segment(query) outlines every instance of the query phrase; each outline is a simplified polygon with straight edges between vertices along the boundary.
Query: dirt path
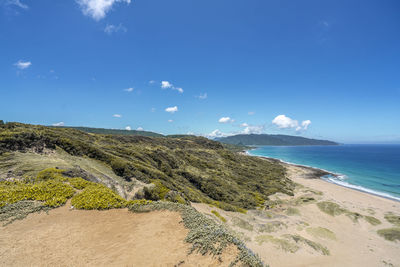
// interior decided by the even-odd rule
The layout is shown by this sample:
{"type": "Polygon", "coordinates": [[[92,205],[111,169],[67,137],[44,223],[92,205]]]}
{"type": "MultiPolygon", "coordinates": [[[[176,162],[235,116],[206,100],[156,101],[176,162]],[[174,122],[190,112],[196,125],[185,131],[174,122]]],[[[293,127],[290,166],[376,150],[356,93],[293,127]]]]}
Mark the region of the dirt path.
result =
{"type": "Polygon", "coordinates": [[[191,245],[183,241],[189,231],[180,223],[181,219],[179,213],[165,211],[137,214],[124,210],[90,211],[70,210],[67,205],[49,212],[49,216],[45,214],[32,214],[22,221],[17,221],[5,227],[0,227],[0,266],[7,266],[157,266],[228,266],[235,256],[235,249],[228,249],[222,258],[222,263],[217,259],[210,256],[202,256],[198,254],[186,255],[191,245]]]}

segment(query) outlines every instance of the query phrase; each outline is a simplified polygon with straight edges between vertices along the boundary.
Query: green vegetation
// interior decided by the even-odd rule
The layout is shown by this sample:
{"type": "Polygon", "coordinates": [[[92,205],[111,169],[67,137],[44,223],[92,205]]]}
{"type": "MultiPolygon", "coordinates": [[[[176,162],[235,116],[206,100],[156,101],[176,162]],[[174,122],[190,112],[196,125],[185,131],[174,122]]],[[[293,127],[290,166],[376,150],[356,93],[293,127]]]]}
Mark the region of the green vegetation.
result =
{"type": "Polygon", "coordinates": [[[314,228],[311,227],[306,229],[306,231],[311,235],[315,237],[326,239],[336,240],[336,236],[335,233],[328,229],[327,228],[319,227],[314,228]]]}
{"type": "Polygon", "coordinates": [[[260,245],[265,242],[269,242],[274,244],[279,248],[287,252],[294,253],[298,251],[300,247],[297,245],[288,241],[288,240],[276,238],[270,235],[260,235],[255,238],[255,241],[260,245]]]}
{"type": "Polygon", "coordinates": [[[300,211],[296,208],[290,207],[286,210],[286,214],[290,216],[300,215],[300,211]]]}
{"type": "Polygon", "coordinates": [[[374,226],[381,224],[381,221],[378,219],[372,216],[369,216],[365,215],[364,218],[367,222],[374,226]]]}
{"type": "Polygon", "coordinates": [[[378,234],[383,237],[387,240],[392,241],[400,241],[400,228],[388,228],[386,229],[382,229],[377,231],[378,234]]]}
{"type": "Polygon", "coordinates": [[[346,212],[346,210],[342,208],[337,204],[329,201],[325,201],[321,202],[318,202],[317,205],[320,210],[332,216],[337,216],[342,214],[346,212]]]}
{"type": "Polygon", "coordinates": [[[8,204],[12,204],[24,200],[30,200],[43,201],[45,206],[53,207],[57,207],[62,205],[66,203],[67,199],[73,195],[75,191],[71,186],[60,181],[54,180],[50,180],[34,183],[26,183],[18,181],[6,181],[0,182],[0,207],[4,206],[8,204]]]}
{"type": "MultiPolygon", "coordinates": [[[[38,126],[15,123],[8,123],[0,127],[0,158],[8,158],[4,163],[0,162],[0,169],[4,171],[9,170],[14,170],[13,157],[26,158],[20,152],[29,152],[30,158],[37,160],[42,157],[51,162],[49,153],[56,153],[57,164],[50,165],[70,170],[82,166],[82,174],[68,177],[82,177],[86,180],[96,181],[97,174],[105,178],[108,186],[116,186],[121,193],[123,188],[131,188],[131,184],[138,180],[145,183],[154,183],[155,187],[147,192],[147,197],[154,200],[173,197],[178,202],[182,203],[188,201],[208,203],[226,210],[245,212],[245,209],[255,208],[270,195],[278,192],[293,195],[294,184],[285,177],[285,169],[280,164],[238,154],[226,149],[222,144],[205,138],[192,136],[170,137],[156,137],[121,135],[107,135],[87,133],[74,129],[66,128],[38,126]],[[36,158],[33,153],[40,155],[36,158]],[[57,156],[62,155],[62,160],[57,156]]],[[[17,168],[23,168],[21,172],[13,172],[14,177],[21,177],[22,173],[26,175],[36,175],[33,166],[19,162],[17,168]],[[22,172],[25,167],[29,168],[29,173],[22,172]]]]}
{"type": "Polygon", "coordinates": [[[259,232],[265,232],[270,233],[275,232],[285,227],[285,228],[289,227],[284,223],[279,221],[271,221],[273,222],[268,222],[259,226],[259,232]]]}
{"type": "Polygon", "coordinates": [[[147,131],[130,130],[116,129],[92,128],[90,127],[79,127],[59,126],[55,126],[58,128],[66,128],[78,130],[88,133],[99,134],[103,134],[124,135],[144,136],[157,137],[161,137],[164,135],[153,132],[147,131]]]}
{"type": "Polygon", "coordinates": [[[39,212],[43,211],[48,212],[51,208],[43,205],[42,203],[35,201],[29,201],[23,200],[25,201],[21,201],[11,204],[10,204],[0,207],[0,222],[4,222],[3,226],[5,226],[15,221],[16,220],[21,220],[25,218],[31,213],[39,212]]]}
{"type": "Polygon", "coordinates": [[[307,245],[312,248],[316,251],[320,252],[323,255],[330,255],[330,253],[328,249],[324,246],[320,244],[310,240],[298,235],[285,235],[286,238],[292,239],[297,243],[302,243],[307,245]]]}
{"type": "Polygon", "coordinates": [[[121,208],[126,206],[126,200],[121,197],[113,191],[107,187],[103,185],[99,184],[92,184],[84,188],[82,192],[74,196],[71,201],[71,205],[75,208],[80,209],[84,209],[88,210],[95,209],[99,210],[117,208],[121,208]]]}
{"type": "Polygon", "coordinates": [[[384,218],[389,222],[395,225],[396,226],[400,227],[400,216],[395,214],[391,212],[389,212],[385,214],[384,218]]]}
{"type": "Polygon", "coordinates": [[[215,256],[219,256],[227,246],[233,244],[238,248],[239,254],[231,266],[241,263],[242,266],[264,266],[260,258],[248,249],[243,242],[238,239],[235,234],[234,234],[221,225],[213,221],[213,220],[198,212],[193,208],[189,206],[176,203],[158,201],[160,202],[154,202],[147,205],[132,205],[129,209],[133,212],[147,212],[157,210],[163,210],[176,211],[181,213],[182,219],[185,227],[190,230],[185,240],[192,245],[191,253],[196,251],[204,255],[209,253],[215,256]]]}
{"type": "Polygon", "coordinates": [[[219,138],[217,140],[223,143],[229,144],[240,145],[275,145],[277,146],[282,145],[286,146],[289,145],[293,146],[294,145],[337,145],[339,144],[331,141],[311,139],[297,136],[281,135],[257,134],[241,134],[237,135],[219,138]]]}
{"type": "Polygon", "coordinates": [[[212,213],[223,222],[225,223],[227,220],[215,210],[212,210],[211,213],[212,213]]]}
{"type": "Polygon", "coordinates": [[[252,224],[251,224],[245,220],[238,217],[233,217],[232,220],[233,225],[249,231],[253,231],[254,228],[252,224]]]}

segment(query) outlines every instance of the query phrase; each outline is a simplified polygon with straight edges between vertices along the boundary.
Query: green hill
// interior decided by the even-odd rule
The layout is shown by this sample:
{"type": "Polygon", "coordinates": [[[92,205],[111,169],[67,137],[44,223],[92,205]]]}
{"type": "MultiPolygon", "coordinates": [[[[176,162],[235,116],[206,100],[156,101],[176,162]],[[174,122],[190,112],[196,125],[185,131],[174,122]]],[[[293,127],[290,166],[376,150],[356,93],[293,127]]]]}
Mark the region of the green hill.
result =
{"type": "Polygon", "coordinates": [[[107,134],[128,135],[132,135],[157,137],[161,137],[164,135],[153,132],[147,131],[130,130],[116,129],[92,128],[90,127],[84,127],[64,126],[51,126],[49,127],[66,128],[74,129],[89,133],[102,134],[107,134]]]}
{"type": "Polygon", "coordinates": [[[298,136],[282,135],[257,134],[256,134],[242,134],[238,135],[230,136],[215,139],[223,143],[229,144],[240,145],[257,145],[286,146],[291,146],[314,145],[338,145],[338,143],[332,141],[312,139],[298,136]]]}
{"type": "Polygon", "coordinates": [[[81,177],[90,181],[103,183],[128,200],[133,199],[167,200],[181,202],[191,201],[208,203],[229,210],[251,209],[261,205],[272,193],[281,192],[292,195],[293,183],[285,177],[285,169],[278,163],[274,163],[257,158],[238,154],[224,147],[221,143],[201,137],[191,136],[157,137],[126,135],[88,133],[72,128],[49,127],[16,123],[8,123],[0,126],[0,179],[30,179],[46,168],[57,168],[65,170],[65,174],[71,177],[81,177]]]}

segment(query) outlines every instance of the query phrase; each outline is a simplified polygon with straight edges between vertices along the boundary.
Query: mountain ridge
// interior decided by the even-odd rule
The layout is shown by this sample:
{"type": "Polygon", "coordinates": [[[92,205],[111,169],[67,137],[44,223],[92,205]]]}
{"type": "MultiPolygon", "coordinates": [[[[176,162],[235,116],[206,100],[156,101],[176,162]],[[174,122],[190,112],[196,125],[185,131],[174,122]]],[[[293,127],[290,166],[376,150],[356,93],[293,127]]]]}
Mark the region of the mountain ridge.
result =
{"type": "Polygon", "coordinates": [[[290,146],[313,145],[340,145],[337,143],[332,141],[307,138],[299,136],[284,135],[276,134],[273,135],[269,134],[241,134],[225,137],[216,138],[215,140],[226,144],[241,145],[257,145],[290,146]]]}

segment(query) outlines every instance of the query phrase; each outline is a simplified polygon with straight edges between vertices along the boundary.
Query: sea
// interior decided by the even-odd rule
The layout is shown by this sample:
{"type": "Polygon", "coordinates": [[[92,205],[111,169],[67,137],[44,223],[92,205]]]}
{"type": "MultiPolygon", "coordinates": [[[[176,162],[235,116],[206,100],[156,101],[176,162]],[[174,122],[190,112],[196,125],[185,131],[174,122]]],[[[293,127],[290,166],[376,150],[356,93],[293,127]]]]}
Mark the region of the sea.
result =
{"type": "Polygon", "coordinates": [[[329,182],[354,189],[394,200],[400,201],[400,145],[358,145],[345,144],[347,145],[329,146],[260,146],[253,150],[249,150],[248,154],[256,156],[261,156],[273,158],[289,163],[318,168],[334,174],[320,177],[329,182]]]}

